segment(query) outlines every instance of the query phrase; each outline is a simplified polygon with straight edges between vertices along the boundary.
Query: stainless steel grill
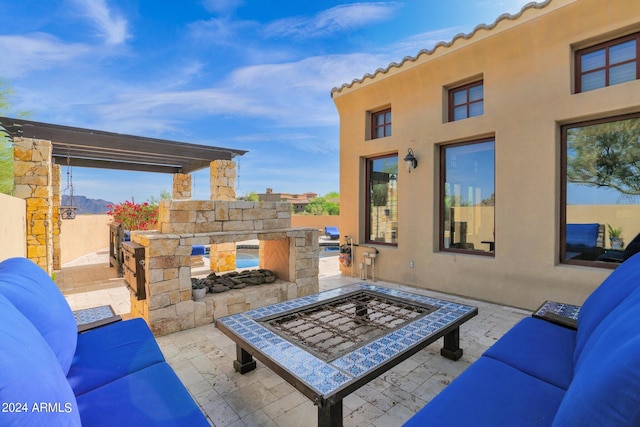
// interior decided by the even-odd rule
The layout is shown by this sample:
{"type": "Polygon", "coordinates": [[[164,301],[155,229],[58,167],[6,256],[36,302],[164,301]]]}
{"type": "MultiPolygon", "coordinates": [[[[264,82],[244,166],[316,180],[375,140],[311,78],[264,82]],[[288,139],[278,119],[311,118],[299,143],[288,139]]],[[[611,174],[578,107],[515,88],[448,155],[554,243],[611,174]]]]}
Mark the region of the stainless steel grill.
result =
{"type": "Polygon", "coordinates": [[[409,322],[437,310],[436,307],[409,302],[370,291],[360,291],[331,300],[328,300],[310,307],[260,319],[263,324],[286,339],[304,347],[317,356],[325,360],[330,361],[387,333],[391,330],[400,328],[409,322]]]}

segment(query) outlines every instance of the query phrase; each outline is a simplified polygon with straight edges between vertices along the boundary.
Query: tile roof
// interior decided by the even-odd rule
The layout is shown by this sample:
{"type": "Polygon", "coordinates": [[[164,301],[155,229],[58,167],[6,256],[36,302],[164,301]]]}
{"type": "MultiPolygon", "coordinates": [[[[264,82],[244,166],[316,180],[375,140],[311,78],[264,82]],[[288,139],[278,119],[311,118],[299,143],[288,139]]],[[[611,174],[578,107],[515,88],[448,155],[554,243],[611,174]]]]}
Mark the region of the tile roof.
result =
{"type": "Polygon", "coordinates": [[[523,6],[521,10],[515,15],[507,13],[501,15],[491,24],[479,24],[468,34],[459,33],[449,42],[442,41],[437,43],[432,49],[422,49],[414,57],[408,56],[402,59],[401,63],[392,62],[385,68],[379,68],[372,74],[365,74],[361,79],[355,79],[350,83],[346,83],[339,87],[334,87],[331,91],[332,98],[336,92],[340,92],[346,88],[350,88],[357,84],[363,83],[367,79],[373,79],[380,75],[388,73],[392,68],[402,68],[407,62],[415,62],[423,55],[431,55],[440,48],[449,48],[457,41],[461,39],[468,40],[474,37],[478,31],[483,30],[488,31],[492,30],[501,22],[507,20],[514,21],[520,18],[524,12],[530,9],[542,9],[549,5],[552,0],[546,0],[542,2],[531,2],[523,6]]]}

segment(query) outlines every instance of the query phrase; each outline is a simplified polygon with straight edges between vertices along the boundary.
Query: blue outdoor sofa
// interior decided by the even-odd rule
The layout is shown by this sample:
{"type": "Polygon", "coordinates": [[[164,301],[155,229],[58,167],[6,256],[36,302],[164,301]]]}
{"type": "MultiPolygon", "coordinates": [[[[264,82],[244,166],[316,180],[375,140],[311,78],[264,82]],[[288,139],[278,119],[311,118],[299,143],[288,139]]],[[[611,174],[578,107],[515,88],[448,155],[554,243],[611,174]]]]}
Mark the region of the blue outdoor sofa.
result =
{"type": "Polygon", "coordinates": [[[636,254],[624,262],[590,295],[579,309],[577,330],[534,317],[527,317],[513,327],[455,380],[408,421],[404,426],[519,426],[597,427],[640,426],[640,254],[636,254]]]}
{"type": "Polygon", "coordinates": [[[151,331],[142,319],[121,321],[79,334],[74,315],[64,297],[45,271],[31,261],[24,258],[12,258],[0,262],[0,403],[0,425],[45,426],[209,426],[209,423],[173,370],[167,363],[151,331]]]}

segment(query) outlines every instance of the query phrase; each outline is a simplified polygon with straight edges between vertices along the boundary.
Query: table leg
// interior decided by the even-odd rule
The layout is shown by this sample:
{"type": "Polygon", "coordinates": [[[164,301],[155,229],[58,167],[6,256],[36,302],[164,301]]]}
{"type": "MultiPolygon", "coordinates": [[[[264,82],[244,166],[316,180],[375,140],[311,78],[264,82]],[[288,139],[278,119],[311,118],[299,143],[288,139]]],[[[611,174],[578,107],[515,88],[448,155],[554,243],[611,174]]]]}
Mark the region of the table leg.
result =
{"type": "Polygon", "coordinates": [[[238,345],[236,345],[237,360],[234,361],[234,365],[235,371],[244,374],[253,370],[256,368],[256,363],[251,354],[247,352],[238,345]]]}
{"type": "Polygon", "coordinates": [[[343,407],[342,400],[340,400],[331,405],[328,405],[324,407],[318,406],[318,427],[343,427],[343,407]]]}
{"type": "Polygon", "coordinates": [[[459,328],[456,328],[444,336],[444,345],[441,351],[441,355],[446,358],[456,361],[460,359],[463,354],[463,350],[459,346],[459,328]]]}

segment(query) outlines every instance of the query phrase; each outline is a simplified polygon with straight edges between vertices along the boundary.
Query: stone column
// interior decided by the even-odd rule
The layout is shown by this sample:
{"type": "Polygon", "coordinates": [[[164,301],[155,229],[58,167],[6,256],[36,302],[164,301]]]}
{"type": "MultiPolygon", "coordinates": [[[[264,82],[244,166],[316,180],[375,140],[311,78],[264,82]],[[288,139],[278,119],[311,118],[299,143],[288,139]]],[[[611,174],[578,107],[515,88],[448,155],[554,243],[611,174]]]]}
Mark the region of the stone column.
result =
{"type": "MultiPolygon", "coordinates": [[[[236,166],[235,162],[227,160],[216,160],[210,163],[210,184],[211,200],[234,201],[236,197],[235,187],[236,183],[236,166]]],[[[236,242],[230,243],[210,244],[210,269],[215,272],[222,272],[236,270],[236,242]]]]}
{"type": "Polygon", "coordinates": [[[52,157],[52,145],[50,141],[16,137],[14,141],[14,164],[15,196],[26,200],[27,210],[26,214],[27,226],[27,256],[51,275],[53,271],[53,224],[52,157]]]}
{"type": "Polygon", "coordinates": [[[177,200],[186,200],[191,199],[192,195],[192,178],[190,174],[177,173],[173,175],[173,184],[172,199],[177,200]]]}
{"type": "Polygon", "coordinates": [[[235,187],[236,183],[236,166],[235,162],[228,160],[216,160],[210,163],[210,191],[212,200],[233,201],[236,199],[235,187]]]}

